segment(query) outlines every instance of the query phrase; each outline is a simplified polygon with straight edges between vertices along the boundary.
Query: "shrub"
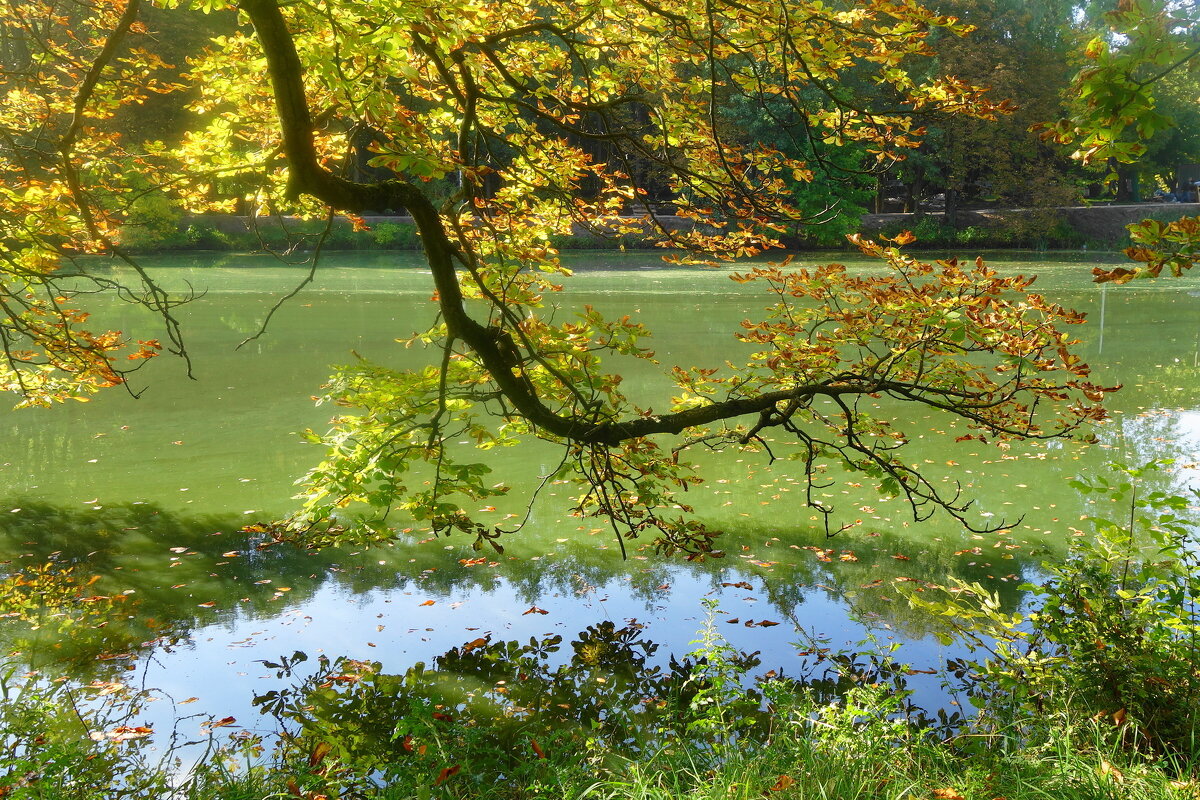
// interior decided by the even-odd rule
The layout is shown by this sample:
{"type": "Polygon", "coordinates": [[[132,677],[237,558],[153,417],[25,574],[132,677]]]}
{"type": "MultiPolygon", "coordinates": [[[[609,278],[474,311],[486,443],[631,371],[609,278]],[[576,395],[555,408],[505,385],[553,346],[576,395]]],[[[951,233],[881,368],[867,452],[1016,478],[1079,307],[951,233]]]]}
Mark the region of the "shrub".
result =
{"type": "Polygon", "coordinates": [[[1129,513],[1123,522],[1093,516],[1094,537],[1074,540],[1066,562],[1043,564],[1048,576],[1043,583],[1025,586],[1036,599],[1028,613],[1002,613],[998,597],[977,584],[955,583],[944,597],[932,600],[910,592],[910,603],[948,618],[962,640],[989,652],[986,660],[951,665],[970,684],[974,702],[1000,727],[1018,719],[1028,727],[1057,714],[1073,726],[1083,720],[1103,721],[1125,747],[1192,757],[1200,754],[1198,700],[1200,685],[1200,557],[1193,536],[1194,522],[1178,515],[1190,507],[1188,498],[1144,487],[1149,477],[1171,462],[1156,461],[1139,468],[1111,465],[1120,478],[1072,481],[1081,493],[1108,499],[1129,513]]]}

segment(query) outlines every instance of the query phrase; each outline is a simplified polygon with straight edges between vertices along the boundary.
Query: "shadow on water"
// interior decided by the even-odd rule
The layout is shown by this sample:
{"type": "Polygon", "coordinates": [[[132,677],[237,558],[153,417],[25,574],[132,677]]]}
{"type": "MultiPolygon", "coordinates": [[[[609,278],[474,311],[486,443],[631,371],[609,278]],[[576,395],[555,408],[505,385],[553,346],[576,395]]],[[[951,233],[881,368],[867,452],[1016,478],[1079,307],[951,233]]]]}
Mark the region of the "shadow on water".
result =
{"type": "Polygon", "coordinates": [[[1,646],[34,666],[103,664],[115,654],[131,659],[154,646],[170,647],[188,641],[201,627],[247,628],[300,609],[319,615],[331,591],[353,603],[357,597],[377,608],[384,599],[416,594],[442,601],[481,595],[508,604],[516,615],[558,597],[557,618],[576,619],[599,608],[608,595],[620,596],[624,609],[674,625],[693,616],[706,596],[720,598],[723,624],[754,628],[778,625],[788,641],[797,629],[830,629],[829,611],[917,639],[935,630],[936,622],[911,609],[897,589],[906,584],[916,590],[954,574],[997,591],[1005,608],[1018,608],[1023,597],[1017,587],[1037,572],[1036,558],[1004,535],[915,544],[902,532],[829,539],[811,528],[747,521],[725,538],[727,558],[685,564],[638,553],[627,562],[587,540],[560,542],[551,550],[482,558],[461,538],[405,541],[363,552],[332,548],[318,552],[265,543],[262,535],[244,530],[241,515],[188,515],[145,503],[76,508],[11,497],[0,520],[0,548],[9,577],[0,596],[1,646]],[[60,577],[69,586],[51,591],[30,577],[36,575],[60,577]]]}

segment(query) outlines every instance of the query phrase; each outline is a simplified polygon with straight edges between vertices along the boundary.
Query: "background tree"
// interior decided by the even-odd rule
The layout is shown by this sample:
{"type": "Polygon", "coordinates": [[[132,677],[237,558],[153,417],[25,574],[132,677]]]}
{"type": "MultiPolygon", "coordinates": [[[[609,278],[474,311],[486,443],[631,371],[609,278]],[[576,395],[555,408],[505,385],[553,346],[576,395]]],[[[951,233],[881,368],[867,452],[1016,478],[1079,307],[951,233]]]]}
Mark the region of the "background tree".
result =
{"type": "MultiPolygon", "coordinates": [[[[76,252],[122,252],[112,232],[130,206],[131,166],[192,209],[232,209],[235,198],[214,196],[217,178],[253,187],[242,201],[259,210],[324,215],[406,210],[420,231],[439,314],[436,324],[408,340],[435,353],[429,368],[401,371],[361,361],[334,375],[328,399],[348,409],[321,440],[330,454],[307,478],[305,506],[288,528],[306,542],[389,538],[388,514],[403,510],[441,530],[468,530],[483,548],[504,532],[472,522],[463,505],[501,492],[465,440],[485,449],[536,436],[559,446],[563,459],[553,475],[578,481],[577,511],[608,519],[620,541],[651,530],[665,552],[708,553],[716,534],[690,516],[677,491],[701,480],[687,458],[691,448],[743,448],[796,459],[812,484],[829,464],[866,475],[886,493],[905,495],[919,520],[941,507],[968,523],[966,497],[946,496],[902,455],[907,436],[872,414],[877,399],[914,403],[960,418],[983,440],[1065,436],[1099,417],[1101,396],[1062,328],[1082,318],[1028,293],[1031,280],[953,261],[922,263],[891,247],[859,243],[889,268],[880,278],[853,277],[838,265],[809,270],[757,265],[735,279],[761,286],[769,306],[736,333],[753,351],[744,364],[672,365],[673,397],[641,397],[625,392],[619,370],[624,359],[652,360],[645,327],[630,317],[606,318],[590,307],[557,311],[549,299],[569,276],[549,240],[581,224],[601,230],[650,232],[682,264],[753,255],[777,244],[778,234],[809,215],[790,183],[813,179],[815,163],[846,146],[879,164],[898,159],[921,138],[914,112],[990,119],[999,108],[977,88],[951,76],[920,78],[907,66],[930,55],[929,32],[963,33],[958,21],[908,2],[866,0],[850,3],[682,0],[668,4],[598,0],[529,4],[467,0],[441,5],[352,0],[198,2],[206,10],[237,8],[243,26],[219,38],[188,69],[196,122],[176,146],[133,151],[102,123],[123,105],[172,88],[155,76],[167,67],[136,47],[140,0],[124,0],[73,17],[5,15],[6,34],[38,54],[26,70],[7,73],[4,221],[10,298],[32,282],[65,298],[62,267],[76,252]],[[803,147],[789,150],[730,133],[720,113],[736,99],[779,116],[803,147]],[[690,228],[666,228],[652,212],[651,195],[665,192],[690,228]],[[858,95],[847,75],[872,75],[871,92],[858,95]],[[359,168],[364,145],[372,151],[373,176],[359,168]],[[342,509],[361,502],[368,512],[351,518],[342,509]]],[[[117,381],[115,335],[83,338],[54,300],[55,336],[11,323],[6,343],[15,375],[43,370],[42,400],[117,381]],[[52,370],[16,354],[22,335],[52,370]],[[81,367],[59,354],[85,343],[81,367]]],[[[147,281],[143,300],[160,309],[176,350],[182,350],[168,297],[147,281]]],[[[809,505],[833,513],[811,490],[809,505]]]]}
{"type": "MultiPolygon", "coordinates": [[[[1134,163],[1148,152],[1148,145],[1176,124],[1159,104],[1158,93],[1191,84],[1189,77],[1200,64],[1200,17],[1194,3],[1159,0],[1124,0],[1103,17],[1110,29],[1088,41],[1085,50],[1086,65],[1077,73],[1072,86],[1073,103],[1070,116],[1042,127],[1043,138],[1076,147],[1073,157],[1085,164],[1108,164],[1114,167],[1134,163]]],[[[1123,283],[1137,277],[1157,277],[1165,270],[1177,276],[1192,266],[1200,255],[1200,218],[1186,217],[1168,224],[1151,219],[1129,227],[1134,245],[1125,251],[1137,266],[1093,269],[1097,282],[1112,281],[1123,283]]]]}

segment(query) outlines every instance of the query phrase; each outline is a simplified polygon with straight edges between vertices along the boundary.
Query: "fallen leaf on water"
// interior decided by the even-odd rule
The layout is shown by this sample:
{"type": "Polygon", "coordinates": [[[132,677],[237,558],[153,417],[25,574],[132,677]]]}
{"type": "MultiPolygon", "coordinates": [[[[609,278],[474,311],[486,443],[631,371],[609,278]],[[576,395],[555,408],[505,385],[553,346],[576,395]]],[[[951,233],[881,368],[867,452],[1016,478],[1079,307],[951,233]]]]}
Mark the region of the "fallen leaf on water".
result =
{"type": "Polygon", "coordinates": [[[740,622],[740,618],[735,617],[724,621],[728,624],[735,624],[740,622]]]}
{"type": "Polygon", "coordinates": [[[239,556],[241,554],[237,551],[228,551],[223,553],[221,557],[224,558],[234,558],[239,556]]]}
{"type": "Polygon", "coordinates": [[[122,742],[145,738],[149,736],[153,733],[153,728],[148,726],[138,726],[134,727],[126,726],[119,726],[109,731],[104,732],[96,731],[90,732],[89,737],[94,741],[102,741],[106,739],[113,742],[122,742]]]}
{"type": "Polygon", "coordinates": [[[228,716],[219,720],[211,720],[201,725],[200,727],[203,732],[208,732],[214,729],[231,725],[237,721],[234,716],[228,716]]]}
{"type": "Polygon", "coordinates": [[[175,553],[184,553],[189,549],[186,547],[171,547],[168,551],[175,553]]]}
{"type": "Polygon", "coordinates": [[[550,612],[532,605],[529,609],[522,613],[522,615],[526,615],[534,613],[546,615],[550,612]]]}
{"type": "Polygon", "coordinates": [[[436,601],[434,600],[427,600],[423,602],[418,605],[422,607],[435,605],[436,601]]]}
{"type": "Polygon", "coordinates": [[[115,693],[125,688],[124,684],[117,682],[109,682],[98,680],[94,680],[87,688],[97,689],[100,696],[103,696],[115,693]]]}
{"type": "Polygon", "coordinates": [[[216,604],[214,600],[198,604],[199,607],[210,608],[215,607],[216,604]]]}
{"type": "Polygon", "coordinates": [[[767,620],[763,620],[757,624],[761,627],[771,627],[779,625],[780,623],[772,621],[767,620]]]}
{"type": "Polygon", "coordinates": [[[199,698],[193,696],[178,702],[178,706],[179,705],[189,704],[198,701],[199,698]]]}

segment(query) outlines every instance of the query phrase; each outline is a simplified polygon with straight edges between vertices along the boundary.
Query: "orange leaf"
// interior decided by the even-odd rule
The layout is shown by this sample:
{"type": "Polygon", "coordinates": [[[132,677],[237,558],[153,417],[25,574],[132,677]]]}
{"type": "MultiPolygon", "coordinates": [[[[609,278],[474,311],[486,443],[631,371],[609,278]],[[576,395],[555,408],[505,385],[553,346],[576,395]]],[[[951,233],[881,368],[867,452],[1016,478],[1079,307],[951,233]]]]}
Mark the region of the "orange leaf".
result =
{"type": "Polygon", "coordinates": [[[785,774],[779,776],[777,782],[768,791],[777,792],[782,791],[792,786],[796,782],[789,776],[785,774]]]}
{"type": "Polygon", "coordinates": [[[433,600],[427,600],[419,604],[421,607],[434,605],[437,602],[433,600]]]}
{"type": "Polygon", "coordinates": [[[534,752],[539,759],[544,759],[547,757],[537,741],[531,737],[531,745],[534,752]]]}
{"type": "Polygon", "coordinates": [[[461,767],[460,765],[456,765],[442,769],[433,784],[435,787],[440,785],[460,771],[461,767]]]}
{"type": "Polygon", "coordinates": [[[966,800],[966,798],[956,790],[952,788],[939,788],[933,790],[932,797],[938,800],[966,800]]]}
{"type": "Polygon", "coordinates": [[[548,611],[542,609],[535,606],[531,606],[528,610],[522,613],[522,615],[526,615],[534,613],[545,615],[549,613],[548,611]]]}

